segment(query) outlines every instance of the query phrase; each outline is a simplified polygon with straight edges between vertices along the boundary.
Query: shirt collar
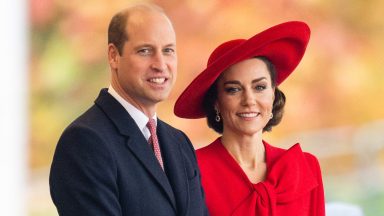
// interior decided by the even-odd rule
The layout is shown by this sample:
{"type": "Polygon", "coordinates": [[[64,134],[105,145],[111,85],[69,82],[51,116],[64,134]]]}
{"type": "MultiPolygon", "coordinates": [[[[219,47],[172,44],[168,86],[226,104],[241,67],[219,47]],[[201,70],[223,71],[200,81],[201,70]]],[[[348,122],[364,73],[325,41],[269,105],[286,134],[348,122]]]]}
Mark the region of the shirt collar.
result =
{"type": "MultiPolygon", "coordinates": [[[[108,93],[112,95],[125,109],[133,119],[146,139],[148,140],[150,136],[150,134],[149,130],[146,126],[149,120],[149,118],[141,111],[131,104],[118,94],[111,84],[108,89],[108,93]]],[[[152,117],[155,121],[156,126],[157,124],[157,114],[155,113],[153,117],[152,117]]]]}

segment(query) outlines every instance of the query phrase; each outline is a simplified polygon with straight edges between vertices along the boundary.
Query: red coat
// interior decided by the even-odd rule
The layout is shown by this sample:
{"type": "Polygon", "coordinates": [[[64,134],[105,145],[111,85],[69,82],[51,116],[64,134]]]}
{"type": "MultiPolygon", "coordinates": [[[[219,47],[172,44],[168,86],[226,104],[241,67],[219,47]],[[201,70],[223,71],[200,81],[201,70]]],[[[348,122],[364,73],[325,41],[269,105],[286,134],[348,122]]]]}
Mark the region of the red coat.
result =
{"type": "Polygon", "coordinates": [[[308,153],[303,153],[299,145],[295,145],[288,150],[281,149],[270,145],[264,142],[266,154],[267,175],[264,181],[254,184],[250,181],[242,169],[221,143],[220,138],[215,141],[206,147],[197,150],[197,157],[201,173],[203,186],[206,196],[206,202],[211,216],[225,216],[229,215],[244,216],[325,216],[324,194],[321,173],[318,161],[314,156],[308,153]]]}

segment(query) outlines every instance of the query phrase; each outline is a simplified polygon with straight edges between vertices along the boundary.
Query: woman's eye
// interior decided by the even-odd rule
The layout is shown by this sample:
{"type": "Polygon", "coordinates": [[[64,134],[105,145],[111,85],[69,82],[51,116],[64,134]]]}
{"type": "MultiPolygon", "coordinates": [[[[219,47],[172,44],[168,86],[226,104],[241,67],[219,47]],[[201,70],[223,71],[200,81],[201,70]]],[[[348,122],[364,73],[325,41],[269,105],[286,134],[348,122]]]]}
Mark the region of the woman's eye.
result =
{"type": "Polygon", "coordinates": [[[255,88],[256,90],[261,91],[266,89],[267,87],[264,85],[257,85],[255,88]]]}
{"type": "Polygon", "coordinates": [[[235,93],[241,90],[239,89],[241,88],[233,87],[227,87],[226,89],[225,87],[225,92],[230,93],[235,93]]]}

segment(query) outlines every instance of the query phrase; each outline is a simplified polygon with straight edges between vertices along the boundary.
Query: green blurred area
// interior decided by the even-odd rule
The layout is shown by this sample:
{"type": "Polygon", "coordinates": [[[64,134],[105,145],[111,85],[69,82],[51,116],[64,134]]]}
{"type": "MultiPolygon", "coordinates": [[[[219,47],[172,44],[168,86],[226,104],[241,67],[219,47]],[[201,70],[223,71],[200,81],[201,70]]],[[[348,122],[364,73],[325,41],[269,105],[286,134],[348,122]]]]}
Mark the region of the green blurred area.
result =
{"type": "MultiPolygon", "coordinates": [[[[237,38],[248,38],[270,26],[290,20],[302,20],[308,23],[312,31],[311,39],[305,56],[293,75],[281,87],[287,97],[286,112],[282,123],[266,136],[272,144],[279,145],[286,142],[288,137],[293,137],[293,142],[301,142],[304,147],[308,145],[311,153],[319,157],[323,170],[327,201],[342,201],[356,204],[363,207],[365,214],[374,216],[384,211],[384,186],[377,182],[364,182],[364,178],[384,179],[384,158],[383,141],[379,139],[376,153],[369,152],[361,157],[361,146],[356,150],[355,146],[370,145],[375,137],[384,134],[384,127],[374,127],[371,134],[362,138],[367,144],[346,139],[343,145],[348,149],[329,156],[322,156],[321,151],[337,152],[337,140],[329,138],[339,128],[353,128],[353,132],[341,135],[345,138],[356,136],[359,128],[384,119],[383,99],[384,91],[383,55],[384,45],[384,20],[382,16],[383,0],[323,1],[318,0],[304,1],[280,0],[275,1],[245,0],[234,1],[224,0],[203,1],[195,0],[174,1],[158,0],[153,2],[163,7],[173,22],[176,31],[179,61],[177,82],[168,101],[161,103],[158,115],[164,120],[186,132],[197,149],[211,142],[217,135],[206,127],[205,120],[188,120],[176,118],[173,114],[173,106],[177,97],[185,87],[204,67],[211,51],[222,41],[237,38]],[[325,131],[322,135],[325,139],[314,136],[303,143],[300,137],[313,132],[325,131]],[[363,176],[370,163],[375,167],[374,176],[363,176]],[[325,149],[321,144],[322,139],[336,144],[325,149]],[[315,146],[310,143],[320,143],[315,146]]],[[[35,178],[47,183],[47,176],[56,143],[65,127],[92,104],[100,89],[109,85],[109,69],[106,55],[107,47],[106,31],[110,17],[117,11],[136,1],[108,1],[104,0],[82,1],[30,0],[30,143],[29,165],[32,173],[44,170],[43,174],[35,178]]],[[[57,215],[47,193],[47,188],[43,187],[46,192],[30,197],[41,196],[42,204],[30,202],[30,215],[57,215]]]]}

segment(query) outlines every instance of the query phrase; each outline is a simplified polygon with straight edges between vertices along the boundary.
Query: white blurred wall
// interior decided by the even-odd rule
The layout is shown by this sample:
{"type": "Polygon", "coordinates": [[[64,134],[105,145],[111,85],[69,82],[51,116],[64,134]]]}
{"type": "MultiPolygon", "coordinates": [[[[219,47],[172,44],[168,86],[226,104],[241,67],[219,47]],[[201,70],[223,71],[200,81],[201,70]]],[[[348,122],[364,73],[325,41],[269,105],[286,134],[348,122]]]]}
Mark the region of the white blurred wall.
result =
{"type": "Polygon", "coordinates": [[[326,215],[329,216],[364,216],[363,210],[358,206],[352,204],[339,202],[335,202],[331,203],[327,203],[326,206],[326,215]]]}
{"type": "Polygon", "coordinates": [[[26,188],[27,166],[27,139],[28,93],[28,45],[27,2],[24,0],[15,0],[11,1],[0,1],[0,83],[0,215],[4,215],[21,216],[26,215],[26,188]]]}

